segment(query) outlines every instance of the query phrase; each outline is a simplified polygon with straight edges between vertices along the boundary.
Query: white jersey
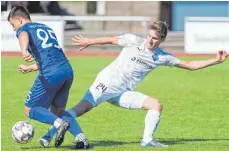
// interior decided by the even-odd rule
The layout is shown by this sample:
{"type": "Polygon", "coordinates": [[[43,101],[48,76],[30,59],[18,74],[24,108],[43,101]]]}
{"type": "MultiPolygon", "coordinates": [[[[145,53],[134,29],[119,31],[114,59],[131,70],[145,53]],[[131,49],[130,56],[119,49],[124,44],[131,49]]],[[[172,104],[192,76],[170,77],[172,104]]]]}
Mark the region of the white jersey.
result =
{"type": "Polygon", "coordinates": [[[97,77],[102,82],[107,86],[114,91],[119,91],[133,90],[145,77],[148,73],[154,69],[159,66],[173,66],[179,63],[180,60],[168,53],[163,51],[162,49],[158,48],[154,51],[150,51],[145,48],[146,39],[144,39],[132,34],[126,34],[118,37],[118,45],[123,47],[122,51],[118,57],[109,65],[100,72],[97,77]]]}

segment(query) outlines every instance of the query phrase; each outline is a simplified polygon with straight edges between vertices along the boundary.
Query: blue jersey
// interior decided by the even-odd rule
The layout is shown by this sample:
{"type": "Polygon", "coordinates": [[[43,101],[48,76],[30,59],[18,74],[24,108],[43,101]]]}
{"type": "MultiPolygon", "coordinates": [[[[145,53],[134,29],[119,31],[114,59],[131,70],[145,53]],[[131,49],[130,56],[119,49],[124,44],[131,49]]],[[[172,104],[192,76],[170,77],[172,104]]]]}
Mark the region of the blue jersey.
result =
{"type": "Polygon", "coordinates": [[[43,24],[32,22],[26,24],[20,28],[18,30],[16,36],[19,38],[20,33],[24,31],[28,33],[29,37],[29,45],[28,50],[35,59],[40,68],[40,74],[43,75],[49,75],[53,73],[57,72],[61,70],[67,66],[71,66],[70,65],[61,48],[58,43],[56,36],[53,30],[47,26],[43,24]]]}

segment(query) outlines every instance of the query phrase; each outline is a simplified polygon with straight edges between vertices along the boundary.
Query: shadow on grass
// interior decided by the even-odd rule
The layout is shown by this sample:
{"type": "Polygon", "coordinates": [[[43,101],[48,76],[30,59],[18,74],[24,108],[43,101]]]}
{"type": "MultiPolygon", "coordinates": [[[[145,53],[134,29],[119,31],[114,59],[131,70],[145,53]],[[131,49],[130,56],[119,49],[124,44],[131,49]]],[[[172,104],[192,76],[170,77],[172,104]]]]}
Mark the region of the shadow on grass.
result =
{"type": "MultiPolygon", "coordinates": [[[[191,139],[181,138],[157,138],[159,139],[155,139],[158,141],[165,144],[172,145],[179,144],[183,144],[187,142],[199,142],[216,141],[229,141],[229,139],[212,139],[196,138],[191,139]]],[[[116,146],[128,144],[138,144],[140,145],[141,138],[140,137],[139,141],[128,141],[124,142],[120,141],[91,141],[91,144],[94,146],[116,146]]]]}
{"type": "MultiPolygon", "coordinates": [[[[37,150],[42,150],[43,151],[47,149],[63,150],[75,150],[74,147],[76,145],[73,144],[71,145],[64,145],[57,148],[53,146],[47,147],[49,148],[45,148],[41,146],[29,147],[21,147],[21,149],[26,150],[34,149],[37,150]]],[[[90,146],[90,148],[86,150],[90,150],[94,148],[94,147],[95,146],[90,146]]]]}
{"type": "MultiPolygon", "coordinates": [[[[108,146],[106,147],[113,146],[118,146],[127,144],[131,144],[140,143],[136,141],[137,142],[130,142],[114,141],[108,141],[110,140],[104,141],[95,141],[91,140],[90,142],[90,146],[89,150],[92,149],[97,146],[108,146]]],[[[65,145],[63,144],[62,146],[58,147],[59,149],[70,150],[74,149],[75,144],[72,141],[72,145],[65,145]]],[[[35,146],[33,147],[21,147],[21,149],[26,150],[34,149],[41,150],[47,149],[41,146],[35,146]]],[[[49,149],[58,149],[53,146],[50,146],[49,149]]]]}
{"type": "MultiPolygon", "coordinates": [[[[195,138],[191,139],[181,138],[158,138],[157,140],[162,143],[170,145],[181,144],[185,144],[187,142],[199,142],[216,141],[229,141],[229,139],[213,139],[195,138]]],[[[140,141],[125,141],[127,142],[121,141],[108,141],[110,140],[104,141],[97,141],[91,140],[90,142],[90,146],[89,150],[92,149],[97,146],[103,146],[107,147],[112,146],[119,146],[129,144],[127,145],[134,144],[140,144],[141,139],[138,140],[140,141]]],[[[70,150],[74,149],[74,144],[70,145],[65,145],[58,147],[58,148],[66,150],[70,150]]],[[[20,148],[26,150],[33,149],[42,150],[45,148],[41,146],[37,146],[35,147],[22,147],[20,148]]],[[[52,146],[51,145],[50,149],[54,149],[56,147],[52,146]]]]}
{"type": "Polygon", "coordinates": [[[229,139],[213,139],[197,138],[187,138],[189,139],[183,138],[157,138],[159,139],[156,139],[162,143],[170,145],[179,144],[183,144],[187,142],[199,142],[214,141],[229,141],[229,139]]]}

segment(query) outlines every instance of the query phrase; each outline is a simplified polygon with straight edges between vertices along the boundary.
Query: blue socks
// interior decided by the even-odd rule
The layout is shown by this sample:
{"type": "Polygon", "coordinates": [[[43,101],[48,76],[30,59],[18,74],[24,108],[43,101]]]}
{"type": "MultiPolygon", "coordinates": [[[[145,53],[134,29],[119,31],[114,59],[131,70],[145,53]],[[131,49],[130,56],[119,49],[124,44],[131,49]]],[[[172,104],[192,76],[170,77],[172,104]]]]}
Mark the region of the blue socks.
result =
{"type": "MultiPolygon", "coordinates": [[[[68,109],[70,110],[63,112],[60,116],[63,120],[68,121],[70,124],[70,130],[69,128],[70,133],[74,135],[75,136],[79,134],[80,133],[82,133],[82,131],[79,125],[75,119],[76,116],[74,111],[72,109],[68,109]]],[[[47,137],[53,138],[56,132],[56,128],[54,126],[52,127],[51,127],[47,133],[43,136],[44,138],[47,137]]]]}
{"type": "Polygon", "coordinates": [[[38,121],[44,123],[52,125],[54,125],[54,123],[58,117],[47,109],[42,107],[34,107],[33,109],[32,107],[29,113],[29,116],[30,118],[38,121]]]}
{"type": "Polygon", "coordinates": [[[53,138],[57,131],[57,130],[53,125],[43,137],[45,138],[50,137],[48,138],[53,138]]]}
{"type": "Polygon", "coordinates": [[[82,133],[82,131],[78,123],[75,119],[75,118],[70,115],[66,110],[65,113],[64,111],[60,117],[62,117],[62,119],[69,122],[70,124],[70,128],[69,129],[70,133],[74,135],[75,136],[80,133],[82,133]]]}

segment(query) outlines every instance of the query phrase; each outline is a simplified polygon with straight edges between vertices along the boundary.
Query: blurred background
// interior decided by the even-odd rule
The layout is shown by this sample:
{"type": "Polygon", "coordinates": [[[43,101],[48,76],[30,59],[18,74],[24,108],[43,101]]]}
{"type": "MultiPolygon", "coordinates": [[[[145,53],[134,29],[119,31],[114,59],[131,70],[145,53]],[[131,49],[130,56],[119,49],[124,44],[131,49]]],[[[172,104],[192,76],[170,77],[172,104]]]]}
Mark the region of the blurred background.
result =
{"type": "MultiPolygon", "coordinates": [[[[23,5],[28,8],[32,16],[33,21],[40,22],[44,21],[48,25],[50,24],[51,28],[59,27],[58,29],[54,29],[62,46],[64,46],[65,50],[73,50],[76,48],[71,46],[71,37],[78,34],[81,34],[88,37],[111,36],[127,33],[133,33],[142,37],[146,37],[147,33],[147,24],[152,21],[158,21],[156,20],[166,21],[169,26],[169,33],[166,41],[160,46],[166,51],[184,51],[188,53],[214,53],[219,49],[229,49],[229,1],[71,1],[1,1],[2,21],[4,24],[4,17],[6,17],[13,6],[18,4],[23,5]],[[58,26],[62,22],[64,23],[58,26]]],[[[6,44],[1,50],[6,50],[9,44],[8,43],[11,39],[13,40],[12,32],[9,31],[1,34],[3,42],[6,44]]],[[[108,45],[104,46],[94,46],[87,49],[120,51],[120,48],[115,46],[108,45]]],[[[3,26],[8,29],[9,24],[5,23],[3,26]]],[[[8,50],[15,51],[15,47],[8,50]]]]}

